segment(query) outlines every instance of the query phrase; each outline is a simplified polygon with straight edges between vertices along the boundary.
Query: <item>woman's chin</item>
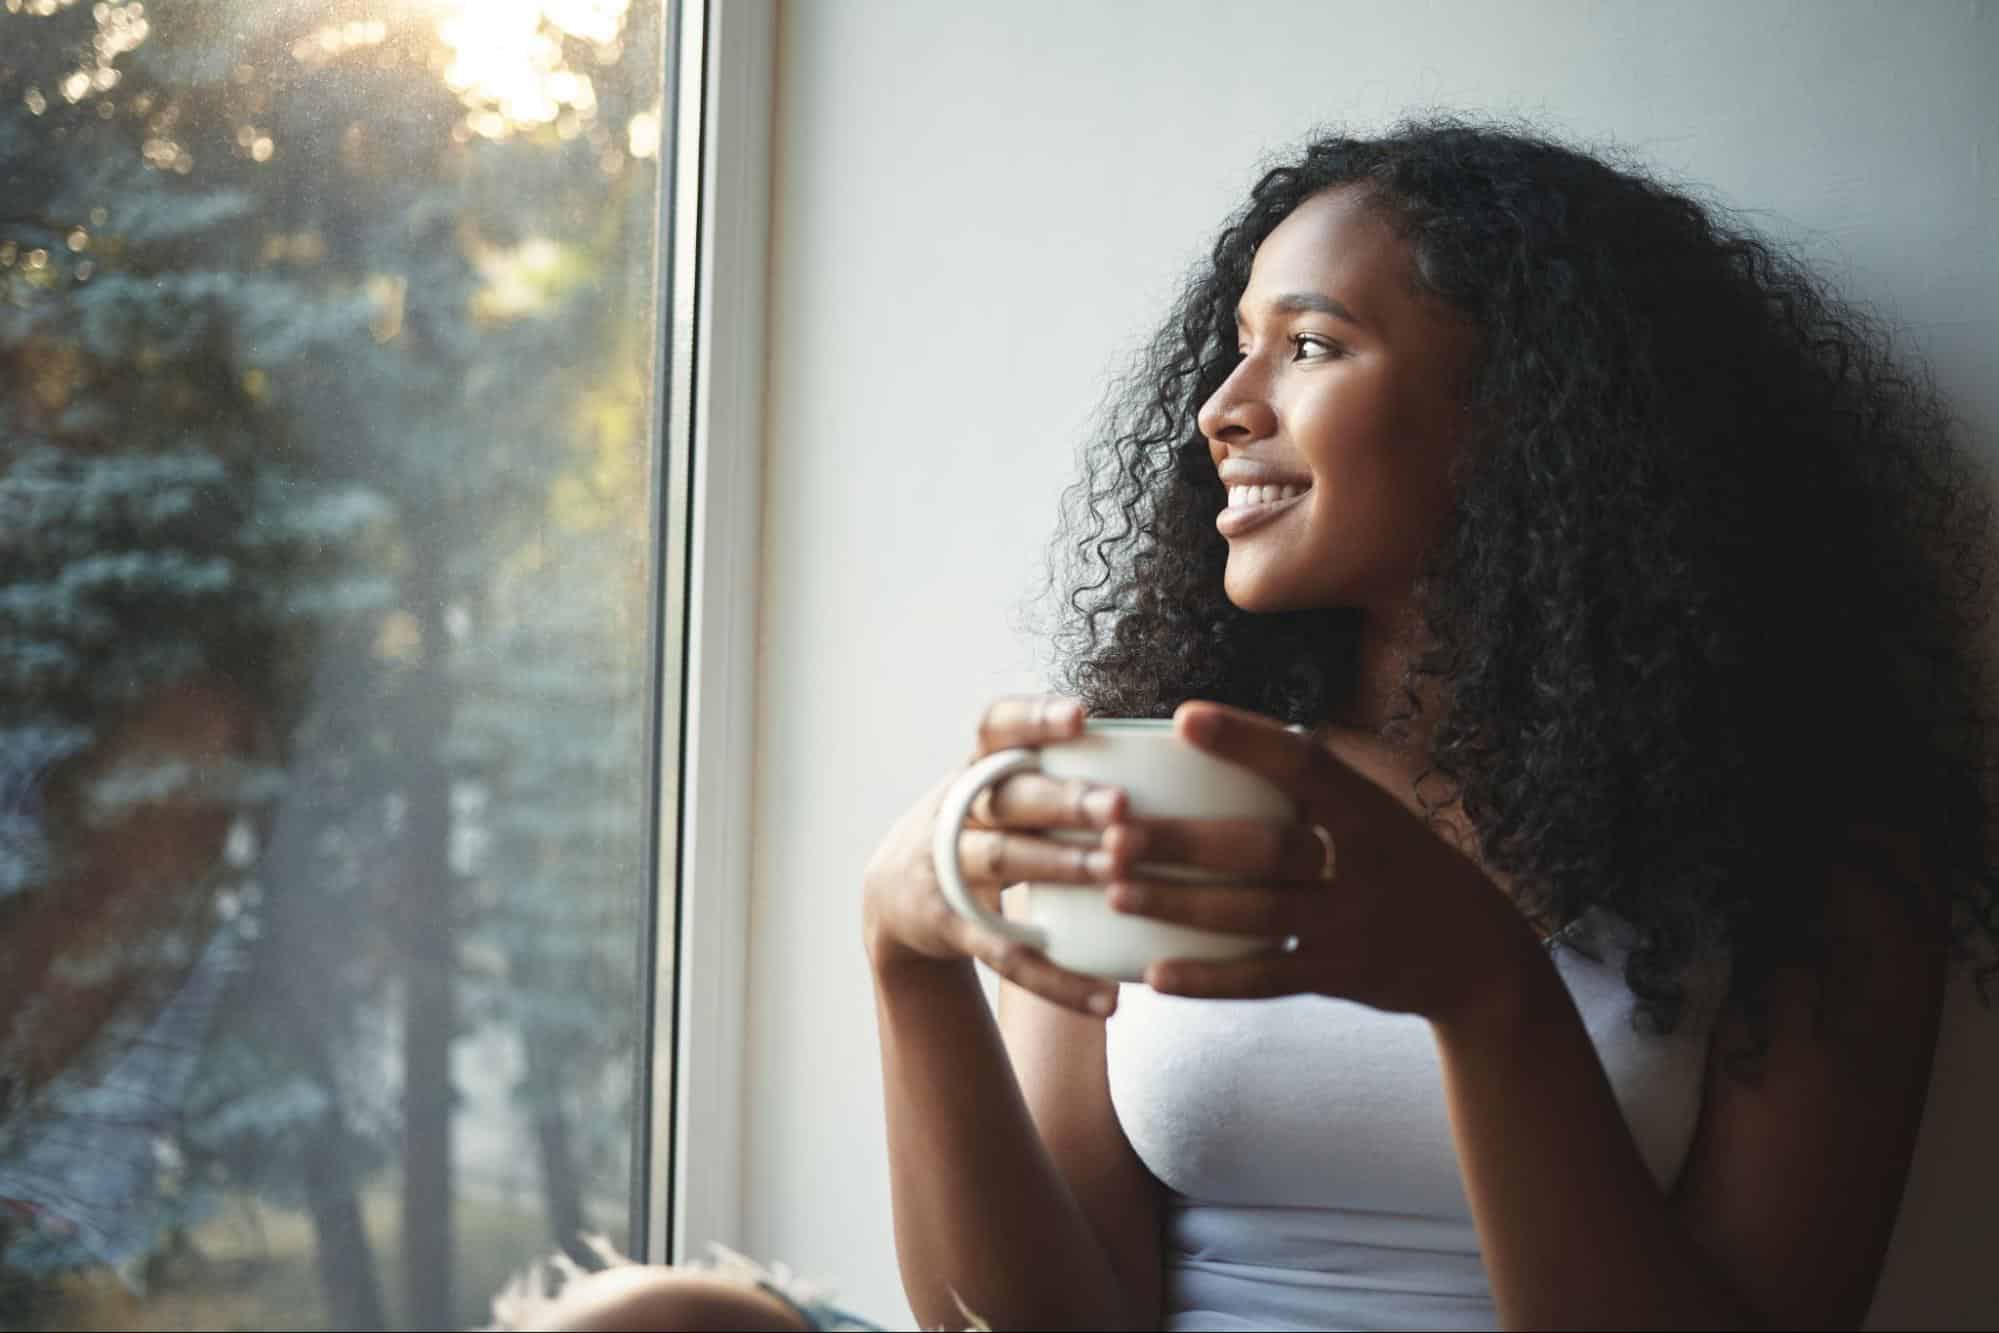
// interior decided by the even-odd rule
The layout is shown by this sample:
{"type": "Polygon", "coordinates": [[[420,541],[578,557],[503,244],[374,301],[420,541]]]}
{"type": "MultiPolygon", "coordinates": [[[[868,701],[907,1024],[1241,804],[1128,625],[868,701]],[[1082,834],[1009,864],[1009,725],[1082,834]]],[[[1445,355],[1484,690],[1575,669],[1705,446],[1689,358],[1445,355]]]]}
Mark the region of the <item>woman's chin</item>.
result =
{"type": "Polygon", "coordinates": [[[1312,598],[1287,581],[1271,577],[1267,571],[1243,572],[1239,574],[1232,565],[1224,580],[1224,591],[1230,602],[1243,611],[1254,614],[1265,614],[1304,609],[1316,604],[1312,598]]]}

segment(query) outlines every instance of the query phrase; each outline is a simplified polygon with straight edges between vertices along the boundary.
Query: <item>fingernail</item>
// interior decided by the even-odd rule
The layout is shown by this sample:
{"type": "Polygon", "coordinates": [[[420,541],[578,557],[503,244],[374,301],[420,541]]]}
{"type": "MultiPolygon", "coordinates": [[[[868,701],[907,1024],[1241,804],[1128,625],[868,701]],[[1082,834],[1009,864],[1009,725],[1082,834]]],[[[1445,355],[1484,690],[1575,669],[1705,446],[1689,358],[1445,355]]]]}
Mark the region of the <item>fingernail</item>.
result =
{"type": "Polygon", "coordinates": [[[1086,872],[1095,877],[1105,877],[1111,872],[1112,860],[1111,854],[1100,849],[1087,854],[1085,858],[1086,872]]]}
{"type": "Polygon", "coordinates": [[[1120,792],[1113,788],[1097,788],[1086,794],[1082,802],[1085,813],[1093,822],[1101,825],[1110,822],[1116,815],[1120,792]]]}
{"type": "Polygon", "coordinates": [[[1091,995],[1088,1001],[1088,1007],[1096,1014],[1100,1016],[1107,1016],[1113,1011],[1116,1001],[1114,993],[1100,991],[1091,995]]]}
{"type": "Polygon", "coordinates": [[[1061,725],[1070,725],[1082,720],[1082,709],[1080,704],[1073,700],[1065,700],[1056,704],[1051,711],[1050,720],[1061,725]]]}

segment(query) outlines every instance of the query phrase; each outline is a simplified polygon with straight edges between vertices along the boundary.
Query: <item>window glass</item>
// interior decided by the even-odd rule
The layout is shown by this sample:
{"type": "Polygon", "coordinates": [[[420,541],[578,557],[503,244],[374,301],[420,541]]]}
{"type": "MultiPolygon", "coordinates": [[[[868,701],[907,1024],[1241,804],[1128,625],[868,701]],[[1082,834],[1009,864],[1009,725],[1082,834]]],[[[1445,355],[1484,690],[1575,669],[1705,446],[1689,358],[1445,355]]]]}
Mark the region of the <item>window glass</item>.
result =
{"type": "Polygon", "coordinates": [[[665,9],[656,0],[0,0],[0,1327],[472,1327],[509,1276],[557,1247],[587,1257],[586,1233],[629,1247],[650,876],[657,327],[665,9]]]}

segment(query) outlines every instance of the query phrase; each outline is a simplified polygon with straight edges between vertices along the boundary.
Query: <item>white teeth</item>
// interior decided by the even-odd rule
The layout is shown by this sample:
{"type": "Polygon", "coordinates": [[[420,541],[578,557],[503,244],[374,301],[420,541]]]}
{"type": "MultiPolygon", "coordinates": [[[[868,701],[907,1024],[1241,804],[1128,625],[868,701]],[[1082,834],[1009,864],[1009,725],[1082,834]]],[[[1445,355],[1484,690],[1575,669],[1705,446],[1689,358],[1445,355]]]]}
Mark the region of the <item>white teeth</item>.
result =
{"type": "Polygon", "coordinates": [[[1304,488],[1294,485],[1236,485],[1228,489],[1228,508],[1248,507],[1293,499],[1303,493],[1304,488]]]}

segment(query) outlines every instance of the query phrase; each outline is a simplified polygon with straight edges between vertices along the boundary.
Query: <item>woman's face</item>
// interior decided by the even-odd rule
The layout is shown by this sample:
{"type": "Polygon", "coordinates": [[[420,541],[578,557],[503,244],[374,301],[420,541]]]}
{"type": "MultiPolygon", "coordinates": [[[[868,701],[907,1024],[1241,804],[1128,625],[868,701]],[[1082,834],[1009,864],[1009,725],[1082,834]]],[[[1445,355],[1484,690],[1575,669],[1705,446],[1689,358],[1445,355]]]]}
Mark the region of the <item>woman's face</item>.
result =
{"type": "Polygon", "coordinates": [[[1312,197],[1297,207],[1260,245],[1238,310],[1240,363],[1200,410],[1198,422],[1230,497],[1216,524],[1230,545],[1224,587],[1233,603],[1254,613],[1347,605],[1385,612],[1406,599],[1450,503],[1449,475],[1463,429],[1458,393],[1478,340],[1470,323],[1415,288],[1410,249],[1356,187],[1340,187],[1312,197]]]}

